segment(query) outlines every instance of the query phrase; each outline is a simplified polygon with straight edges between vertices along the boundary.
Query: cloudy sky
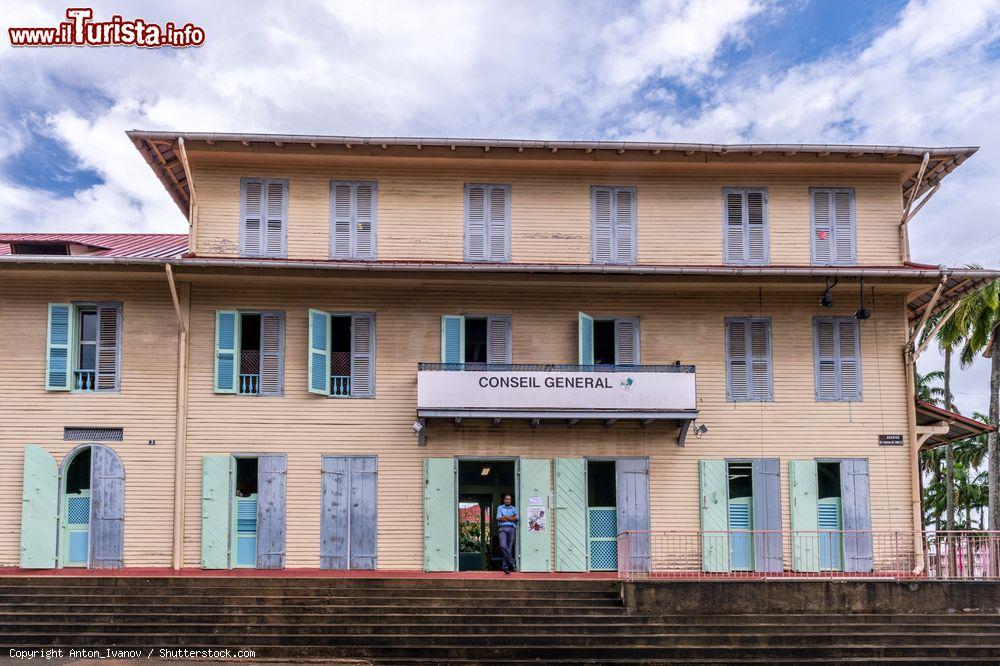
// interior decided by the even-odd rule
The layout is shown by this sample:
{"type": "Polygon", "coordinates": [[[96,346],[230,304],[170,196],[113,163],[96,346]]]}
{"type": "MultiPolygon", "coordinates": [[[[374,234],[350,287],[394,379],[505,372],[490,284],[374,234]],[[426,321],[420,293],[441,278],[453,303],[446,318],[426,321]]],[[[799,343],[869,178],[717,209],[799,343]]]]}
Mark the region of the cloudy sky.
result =
{"type": "MultiPolygon", "coordinates": [[[[121,231],[184,231],[184,219],[124,135],[125,129],[567,139],[637,139],[708,142],[788,142],[983,146],[980,152],[949,179],[912,225],[914,258],[931,263],[1000,265],[1000,90],[1000,0],[792,0],[502,1],[218,3],[179,1],[90,3],[99,19],[117,13],[156,22],[194,23],[206,29],[206,45],[196,49],[77,48],[15,49],[0,38],[0,206],[7,214],[0,230],[121,231]]],[[[68,5],[27,0],[0,0],[2,27],[56,25],[68,5]]],[[[957,401],[962,411],[985,410],[989,369],[981,362],[957,379],[957,401]]],[[[941,364],[936,354],[925,354],[923,372],[941,364]]]]}

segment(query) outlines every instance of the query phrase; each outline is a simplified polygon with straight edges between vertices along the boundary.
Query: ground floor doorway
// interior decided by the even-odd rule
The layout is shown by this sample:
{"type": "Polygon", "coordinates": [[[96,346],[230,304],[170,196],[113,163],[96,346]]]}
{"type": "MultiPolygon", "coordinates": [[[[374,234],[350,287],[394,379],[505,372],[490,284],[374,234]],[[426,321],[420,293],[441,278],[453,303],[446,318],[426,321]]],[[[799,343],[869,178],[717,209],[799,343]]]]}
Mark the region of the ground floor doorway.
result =
{"type": "Polygon", "coordinates": [[[458,518],[457,522],[458,536],[458,570],[463,571],[481,571],[500,570],[502,566],[502,555],[500,550],[496,517],[496,508],[502,504],[504,494],[512,494],[512,502],[516,507],[518,500],[516,482],[516,460],[459,460],[458,465],[458,518]]]}

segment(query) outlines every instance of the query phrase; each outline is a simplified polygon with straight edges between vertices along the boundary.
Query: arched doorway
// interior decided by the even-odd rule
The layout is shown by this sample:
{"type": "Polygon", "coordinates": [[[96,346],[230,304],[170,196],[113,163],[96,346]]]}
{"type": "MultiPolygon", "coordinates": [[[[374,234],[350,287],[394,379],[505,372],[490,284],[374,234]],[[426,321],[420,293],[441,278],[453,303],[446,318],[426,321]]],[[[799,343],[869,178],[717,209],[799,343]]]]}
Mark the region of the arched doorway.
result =
{"type": "Polygon", "coordinates": [[[74,450],[64,459],[61,478],[60,525],[60,554],[59,561],[63,567],[88,567],[90,558],[91,471],[91,446],[83,446],[74,450]]]}
{"type": "Polygon", "coordinates": [[[85,444],[74,449],[63,459],[60,477],[59,498],[59,567],[119,568],[123,566],[124,516],[124,467],[118,455],[109,446],[98,444],[85,444]]]}

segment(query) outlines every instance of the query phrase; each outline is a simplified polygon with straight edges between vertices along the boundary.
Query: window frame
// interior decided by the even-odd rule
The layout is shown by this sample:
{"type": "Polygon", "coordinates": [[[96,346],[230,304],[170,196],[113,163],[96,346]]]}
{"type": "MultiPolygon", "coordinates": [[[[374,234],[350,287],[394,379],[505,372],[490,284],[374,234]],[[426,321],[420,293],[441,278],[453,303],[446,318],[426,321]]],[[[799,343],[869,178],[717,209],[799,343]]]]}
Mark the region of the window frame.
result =
{"type": "Polygon", "coordinates": [[[602,265],[633,265],[637,263],[638,251],[638,201],[636,185],[596,185],[590,185],[590,213],[591,219],[590,228],[591,264],[602,265]],[[610,258],[607,262],[598,260],[596,251],[597,247],[596,229],[597,223],[596,197],[599,190],[610,190],[612,210],[611,219],[611,247],[610,258]],[[630,225],[630,233],[632,241],[631,255],[628,260],[620,261],[616,259],[618,242],[618,238],[615,229],[615,222],[617,206],[615,195],[622,191],[630,192],[632,199],[632,209],[630,225]]]}
{"type": "Polygon", "coordinates": [[[726,401],[734,403],[747,402],[774,402],[774,365],[772,320],[771,316],[726,317],[724,331],[725,344],[726,388],[726,401]],[[731,366],[732,353],[730,339],[730,327],[732,323],[743,323],[747,326],[746,341],[747,346],[746,350],[748,391],[747,397],[734,397],[733,392],[731,366]],[[753,322],[764,322],[766,327],[767,362],[768,366],[768,390],[766,398],[754,397],[752,370],[753,357],[752,350],[752,326],[753,322]]]}
{"type": "Polygon", "coordinates": [[[511,263],[511,238],[512,234],[511,205],[512,194],[510,184],[496,183],[471,183],[464,183],[463,200],[463,260],[467,262],[484,263],[511,263]],[[492,213],[485,219],[484,230],[484,258],[470,258],[470,192],[471,188],[485,188],[484,199],[488,201],[491,190],[497,189],[505,192],[505,208],[504,253],[502,257],[493,257],[490,252],[490,231],[492,227],[492,213]]]}
{"type": "MultiPolygon", "coordinates": [[[[641,328],[639,316],[590,316],[594,322],[613,322],[614,340],[615,363],[610,364],[611,367],[633,367],[641,365],[641,328]],[[626,365],[619,364],[619,353],[617,321],[628,321],[634,323],[635,327],[636,345],[636,361],[634,364],[626,365]]],[[[601,366],[608,367],[609,364],[597,364],[595,361],[594,366],[601,366]]],[[[596,340],[593,340],[593,345],[596,350],[596,340]]]]}
{"type": "Polygon", "coordinates": [[[287,241],[289,221],[288,216],[290,193],[289,178],[272,178],[245,176],[240,179],[239,247],[239,257],[244,258],[288,258],[288,245],[287,241]],[[266,200],[266,189],[269,184],[276,183],[281,185],[284,191],[282,217],[283,222],[282,229],[281,251],[277,253],[265,253],[267,224],[266,215],[262,215],[260,226],[260,251],[256,254],[249,254],[246,249],[246,228],[245,221],[247,213],[246,200],[246,185],[252,182],[259,182],[262,187],[262,202],[266,200]]]}
{"type": "Polygon", "coordinates": [[[727,265],[746,265],[751,266],[771,264],[770,247],[769,192],[767,186],[727,186],[722,189],[722,224],[723,246],[723,263],[727,265]],[[729,194],[740,194],[742,198],[743,214],[742,229],[744,253],[744,258],[739,260],[731,259],[729,255],[729,245],[728,198],[729,194]],[[762,194],[762,204],[764,247],[764,255],[762,259],[750,259],[749,236],[750,231],[748,197],[750,192],[758,192],[762,194]]]}
{"type": "Polygon", "coordinates": [[[810,228],[810,238],[811,264],[821,266],[854,266],[858,264],[857,248],[858,232],[856,197],[855,187],[845,186],[824,186],[822,187],[810,187],[808,197],[810,228]],[[816,255],[816,226],[814,196],[818,192],[830,193],[831,197],[839,192],[850,194],[850,216],[852,232],[851,247],[851,257],[845,261],[836,259],[837,233],[835,219],[835,214],[831,214],[830,231],[830,262],[818,262],[816,255]]]}
{"type": "Polygon", "coordinates": [[[72,301],[68,304],[72,307],[71,316],[72,320],[70,346],[70,385],[69,392],[81,394],[104,393],[120,393],[121,387],[123,332],[123,303],[119,301],[72,301]],[[99,309],[113,306],[117,311],[116,338],[116,368],[115,387],[111,389],[101,389],[97,388],[98,358],[100,346],[100,322],[99,309]],[[94,389],[76,389],[75,373],[82,371],[79,366],[82,337],[82,314],[83,310],[94,310],[97,318],[94,345],[94,368],[90,371],[94,372],[94,389]]]}
{"type": "Polygon", "coordinates": [[[854,316],[818,316],[813,318],[814,383],[815,391],[815,401],[820,402],[863,402],[862,348],[860,323],[854,316]],[[819,324],[830,323],[834,325],[834,374],[836,386],[836,397],[822,397],[820,388],[819,324]],[[840,338],[839,327],[842,322],[851,322],[855,330],[857,392],[856,397],[843,397],[842,373],[843,356],[840,352],[840,338]]]}
{"type": "Polygon", "coordinates": [[[285,365],[287,326],[287,316],[285,310],[253,309],[234,308],[237,315],[237,326],[235,342],[236,390],[232,395],[245,398],[271,398],[284,397],[285,391],[285,365]],[[245,315],[260,315],[260,335],[258,365],[258,393],[245,393],[240,391],[240,371],[242,351],[242,340],[243,322],[241,318],[245,315]],[[281,360],[279,366],[279,372],[281,388],[277,394],[269,394],[261,393],[264,337],[263,335],[264,315],[277,315],[281,322],[280,344],[281,348],[281,360]]]}
{"type": "Polygon", "coordinates": [[[350,321],[351,333],[350,354],[351,382],[350,395],[340,396],[332,394],[332,381],[328,391],[325,396],[327,399],[344,400],[356,399],[363,400],[376,398],[376,356],[377,352],[376,313],[372,311],[324,311],[328,317],[329,324],[328,331],[328,356],[327,365],[328,375],[332,367],[332,318],[337,317],[348,317],[350,321]],[[354,371],[355,356],[354,349],[355,334],[354,327],[354,320],[355,316],[369,316],[371,320],[371,395],[354,395],[354,371]]]}
{"type": "Polygon", "coordinates": [[[489,314],[463,313],[461,314],[445,314],[441,316],[441,337],[442,363],[445,363],[444,359],[446,346],[446,337],[444,323],[444,317],[460,317],[462,321],[460,340],[462,360],[461,365],[472,364],[479,366],[500,366],[513,364],[513,314],[489,314]],[[506,356],[511,359],[510,362],[496,363],[474,363],[465,360],[466,344],[466,322],[470,319],[486,321],[487,334],[486,343],[486,354],[489,359],[490,341],[490,321],[503,320],[507,322],[508,337],[506,343],[506,356]]]}
{"type": "Polygon", "coordinates": [[[378,181],[372,180],[329,180],[329,223],[328,227],[329,237],[328,255],[330,259],[341,260],[373,261],[377,259],[378,194],[378,181]],[[337,186],[351,186],[351,203],[352,219],[350,227],[349,251],[346,256],[336,254],[336,226],[335,195],[337,186]],[[360,185],[366,185],[372,187],[371,252],[371,256],[359,256],[357,249],[357,190],[360,185]]]}

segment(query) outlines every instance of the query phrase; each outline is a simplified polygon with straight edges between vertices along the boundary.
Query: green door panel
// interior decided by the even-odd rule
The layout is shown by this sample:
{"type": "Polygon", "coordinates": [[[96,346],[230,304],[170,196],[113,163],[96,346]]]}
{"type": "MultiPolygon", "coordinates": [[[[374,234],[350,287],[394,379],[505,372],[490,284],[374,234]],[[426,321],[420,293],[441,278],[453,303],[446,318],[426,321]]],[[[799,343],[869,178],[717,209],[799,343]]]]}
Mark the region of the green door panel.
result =
{"type": "Polygon", "coordinates": [[[708,572],[728,572],[730,568],[729,560],[728,527],[728,482],[727,463],[723,460],[699,460],[702,542],[702,569],[708,572]]]}
{"type": "MultiPolygon", "coordinates": [[[[587,558],[588,545],[587,528],[587,461],[582,458],[561,458],[555,460],[554,524],[555,536],[555,571],[586,571],[588,567],[587,558]]],[[[523,498],[519,498],[520,503],[524,503],[523,498]]]]}
{"type": "Polygon", "coordinates": [[[818,531],[818,472],[816,462],[811,460],[789,461],[789,475],[793,562],[793,570],[803,572],[819,572],[818,531]]]}
{"type": "Polygon", "coordinates": [[[202,559],[202,569],[225,569],[229,567],[231,492],[230,478],[231,468],[231,457],[227,455],[211,455],[203,457],[202,498],[202,530],[201,537],[202,559]]]}
{"type": "Polygon", "coordinates": [[[58,475],[56,462],[50,453],[41,447],[29,444],[24,447],[23,484],[21,519],[20,568],[56,568],[56,555],[58,491],[58,475]]]}
{"type": "Polygon", "coordinates": [[[549,514],[551,505],[551,461],[547,459],[523,459],[519,459],[519,488],[517,502],[520,517],[518,535],[520,542],[520,555],[519,570],[529,572],[550,572],[551,546],[551,522],[549,514]],[[543,529],[533,529],[529,521],[532,512],[543,511],[543,529]],[[532,504],[533,498],[538,503],[532,504]]]}
{"type": "Polygon", "coordinates": [[[456,458],[427,458],[424,462],[424,571],[455,571],[457,564],[457,464],[456,458]]]}
{"type": "Polygon", "coordinates": [[[594,365],[594,318],[582,312],[578,312],[578,361],[579,365],[594,365]]]}

